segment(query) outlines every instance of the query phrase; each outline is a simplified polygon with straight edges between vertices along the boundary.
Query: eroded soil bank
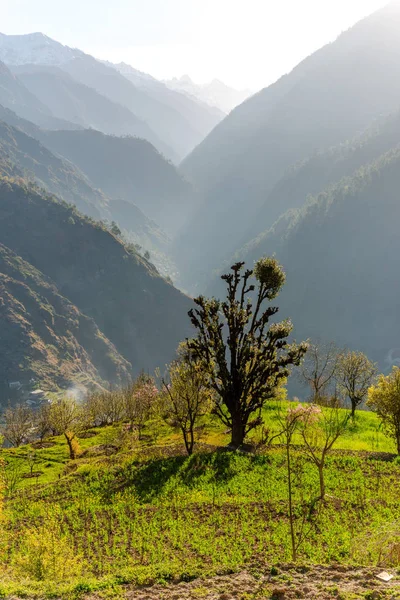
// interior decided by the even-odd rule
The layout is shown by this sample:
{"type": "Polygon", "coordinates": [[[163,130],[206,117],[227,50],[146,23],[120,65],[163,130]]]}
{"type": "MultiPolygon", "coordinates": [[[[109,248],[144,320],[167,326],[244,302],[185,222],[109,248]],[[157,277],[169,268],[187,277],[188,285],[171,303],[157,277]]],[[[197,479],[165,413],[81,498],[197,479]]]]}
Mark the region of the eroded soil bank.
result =
{"type": "Polygon", "coordinates": [[[269,570],[257,569],[241,572],[237,574],[216,576],[208,579],[197,579],[190,582],[183,582],[176,584],[156,585],[140,589],[126,588],[125,598],[132,600],[287,600],[302,599],[329,600],[335,598],[339,600],[355,600],[359,599],[370,600],[400,600],[400,575],[394,570],[388,571],[395,576],[389,583],[382,582],[376,576],[383,570],[378,568],[361,569],[340,566],[322,567],[304,567],[280,566],[269,570]]]}

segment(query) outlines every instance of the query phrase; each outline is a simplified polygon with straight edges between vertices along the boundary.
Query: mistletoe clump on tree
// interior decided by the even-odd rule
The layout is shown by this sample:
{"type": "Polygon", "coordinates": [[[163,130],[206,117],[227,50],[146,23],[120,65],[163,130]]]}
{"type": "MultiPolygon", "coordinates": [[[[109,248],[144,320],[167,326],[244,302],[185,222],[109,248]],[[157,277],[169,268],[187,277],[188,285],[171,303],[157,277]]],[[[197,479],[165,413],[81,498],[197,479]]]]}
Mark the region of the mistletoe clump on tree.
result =
{"type": "Polygon", "coordinates": [[[221,276],[227,286],[227,298],[222,302],[214,298],[208,299],[202,296],[195,299],[196,308],[189,312],[190,320],[198,332],[197,338],[188,341],[189,348],[200,361],[218,400],[215,407],[215,412],[223,423],[232,430],[231,446],[236,447],[242,445],[247,434],[262,422],[261,411],[266,401],[274,396],[274,391],[282,380],[288,377],[290,365],[299,365],[307,349],[307,344],[289,344],[287,339],[292,330],[291,320],[270,324],[270,319],[278,312],[279,308],[264,303],[275,299],[285,282],[285,272],[275,258],[262,258],[255,265],[254,269],[243,272],[244,262],[239,262],[231,267],[231,273],[221,276]],[[255,277],[255,283],[250,282],[255,277]]]}

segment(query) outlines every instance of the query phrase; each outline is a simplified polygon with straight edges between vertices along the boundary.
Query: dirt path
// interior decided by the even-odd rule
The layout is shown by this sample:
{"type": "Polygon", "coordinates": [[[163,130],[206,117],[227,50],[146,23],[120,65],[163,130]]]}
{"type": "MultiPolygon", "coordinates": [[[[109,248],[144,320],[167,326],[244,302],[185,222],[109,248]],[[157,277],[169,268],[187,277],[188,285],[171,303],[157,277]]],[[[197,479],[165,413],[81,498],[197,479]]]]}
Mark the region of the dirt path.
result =
{"type": "Polygon", "coordinates": [[[388,583],[381,582],[376,576],[382,569],[354,569],[338,566],[330,567],[315,567],[308,569],[289,567],[278,567],[272,576],[269,572],[243,572],[233,575],[218,576],[207,579],[198,579],[188,583],[160,585],[139,589],[127,588],[125,598],[132,600],[288,600],[301,599],[330,600],[334,598],[338,600],[390,600],[400,600],[400,576],[394,571],[388,571],[396,576],[388,583]]]}

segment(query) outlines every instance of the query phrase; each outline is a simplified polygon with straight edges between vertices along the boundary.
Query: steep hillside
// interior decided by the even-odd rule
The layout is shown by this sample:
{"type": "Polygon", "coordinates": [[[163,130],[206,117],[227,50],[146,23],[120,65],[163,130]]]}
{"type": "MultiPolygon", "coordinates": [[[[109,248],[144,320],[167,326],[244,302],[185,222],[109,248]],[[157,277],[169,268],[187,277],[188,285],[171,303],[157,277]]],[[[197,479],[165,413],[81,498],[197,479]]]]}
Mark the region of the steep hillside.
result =
{"type": "Polygon", "coordinates": [[[68,73],[75,79],[93,88],[111,100],[129,109],[136,115],[147,122],[160,138],[173,149],[179,160],[183,159],[196,145],[204,137],[197,134],[189,121],[176,110],[152,97],[141,89],[137,88],[124,76],[116,70],[96,60],[90,56],[86,55],[61,65],[62,69],[68,73]]]}
{"type": "MultiPolygon", "coordinates": [[[[83,174],[69,162],[54,155],[36,139],[29,136],[19,129],[11,126],[0,120],[0,172],[10,177],[22,177],[33,181],[50,192],[56,194],[67,202],[75,204],[83,213],[98,219],[108,214],[108,201],[102,193],[91,186],[83,174]]],[[[0,107],[0,118],[2,112],[0,107]]]]}
{"type": "Polygon", "coordinates": [[[347,142],[324,151],[317,152],[311,156],[290,168],[284,176],[273,188],[244,237],[246,241],[253,236],[257,235],[269,228],[285,210],[302,207],[308,196],[316,194],[329,185],[335,184],[344,177],[352,175],[360,167],[373,161],[400,144],[400,111],[388,117],[376,120],[373,125],[362,134],[347,142]]]}
{"type": "Polygon", "coordinates": [[[95,186],[101,188],[110,198],[123,200],[135,204],[149,217],[158,223],[169,235],[174,235],[187,220],[197,200],[191,185],[181,177],[176,168],[157,152],[153,146],[146,141],[130,137],[119,138],[105,135],[95,131],[86,130],[79,132],[60,131],[43,133],[40,139],[47,147],[70,160],[82,170],[95,186]]]}
{"type": "Polygon", "coordinates": [[[168,256],[171,243],[169,238],[159,225],[145,215],[135,204],[122,200],[111,200],[86,177],[72,162],[53,153],[37,140],[46,141],[46,133],[35,125],[18,117],[13,112],[0,106],[0,174],[10,177],[22,178],[35,182],[43,188],[69,203],[73,204],[84,214],[94,218],[117,223],[128,241],[142,247],[143,251],[150,251],[152,260],[162,274],[171,275],[177,271],[168,256]]]}
{"type": "MultiPolygon", "coordinates": [[[[51,67],[59,67],[72,76],[75,81],[88,86],[112,102],[124,108],[140,119],[146,122],[153,132],[151,137],[143,136],[151,142],[170,159],[177,162],[194,149],[223,117],[223,113],[219,110],[199,103],[167,88],[164,84],[145,74],[141,74],[127,65],[117,65],[105,64],[78,50],[69,48],[42,34],[37,33],[21,36],[0,35],[0,59],[11,66],[31,65],[51,67]],[[155,143],[154,134],[160,139],[163,145],[155,143]]],[[[44,100],[48,86],[37,83],[36,89],[44,100]]],[[[63,93],[61,104],[72,99],[63,93]]],[[[103,131],[109,131],[101,127],[96,127],[103,131]]],[[[124,133],[132,133],[128,128],[124,133]]],[[[59,99],[61,90],[57,89],[59,99]]],[[[51,93],[49,100],[53,100],[51,93]]]]}
{"type": "MultiPolygon", "coordinates": [[[[287,282],[280,300],[282,314],[293,318],[296,328],[296,337],[317,337],[362,350],[381,363],[382,368],[390,368],[393,351],[399,348],[400,325],[399,314],[400,281],[398,275],[398,258],[400,250],[398,227],[400,220],[400,148],[396,148],[320,194],[310,201],[303,209],[289,213],[280,219],[272,229],[248,245],[241,254],[241,258],[250,263],[265,254],[275,253],[287,271],[287,282]]],[[[213,292],[220,293],[214,286],[213,292]]]]}
{"type": "Polygon", "coordinates": [[[206,192],[206,201],[199,210],[177,248],[179,255],[185,247],[192,254],[186,255],[190,272],[196,266],[196,258],[208,242],[200,262],[208,269],[224,254],[232,250],[247,223],[251,221],[273,187],[285,173],[289,166],[318,150],[346,141],[368,126],[374,118],[397,109],[400,96],[400,5],[393,3],[359,23],[340,37],[305,60],[288,75],[251,98],[232,112],[183,163],[182,171],[206,192]]]}
{"type": "Polygon", "coordinates": [[[190,306],[190,300],[161,278],[152,265],[127,248],[117,239],[99,225],[84,217],[71,207],[58,201],[53,197],[44,195],[25,185],[2,180],[0,184],[0,238],[4,244],[44,274],[52,279],[61,294],[71,302],[84,314],[94,319],[101,332],[114,344],[120,354],[132,364],[134,372],[163,365],[170,360],[179,341],[189,334],[189,321],[186,314],[190,306]]]}
{"type": "Polygon", "coordinates": [[[32,377],[49,389],[54,389],[55,384],[65,388],[75,381],[88,384],[105,381],[123,382],[129,379],[130,365],[118,353],[113,345],[101,334],[93,320],[82,314],[78,309],[59,293],[55,285],[34,267],[16,255],[4,245],[0,243],[0,311],[1,333],[0,356],[0,383],[14,381],[27,383],[32,377]]]}
{"type": "Polygon", "coordinates": [[[131,135],[144,138],[156,145],[159,150],[167,155],[173,156],[171,149],[161,141],[146,123],[137,117],[128,109],[110,100],[86,85],[75,81],[72,77],[56,66],[24,65],[13,68],[13,71],[29,91],[33,94],[59,118],[77,123],[85,128],[92,128],[109,134],[122,135],[131,135]]]}
{"type": "Polygon", "coordinates": [[[79,126],[57,118],[51,113],[50,109],[31,93],[23,84],[7,67],[4,63],[0,62],[0,104],[4,107],[13,110],[21,117],[31,121],[40,126],[51,129],[63,128],[64,129],[79,129],[79,126]]]}
{"type": "Polygon", "coordinates": [[[149,96],[176,111],[187,121],[190,137],[193,148],[202,141],[219,122],[224,118],[226,113],[216,106],[210,105],[199,99],[172,89],[162,82],[144,73],[143,73],[124,63],[114,64],[106,62],[105,64],[114,68],[130,81],[138,88],[146,92],[149,96]]]}

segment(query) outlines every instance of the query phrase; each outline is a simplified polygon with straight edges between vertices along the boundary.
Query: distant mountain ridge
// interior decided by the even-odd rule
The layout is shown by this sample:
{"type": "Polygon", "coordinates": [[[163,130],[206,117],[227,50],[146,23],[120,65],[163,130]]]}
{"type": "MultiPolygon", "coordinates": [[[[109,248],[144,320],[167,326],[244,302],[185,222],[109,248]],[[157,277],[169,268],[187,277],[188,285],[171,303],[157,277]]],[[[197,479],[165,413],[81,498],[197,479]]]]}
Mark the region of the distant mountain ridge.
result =
{"type": "Polygon", "coordinates": [[[237,106],[243,102],[254,93],[249,90],[237,90],[228,86],[221,81],[216,79],[207,84],[195,84],[188,75],[184,75],[180,78],[173,78],[169,80],[165,80],[165,83],[170,89],[181,92],[195,98],[211,106],[217,107],[224,112],[228,114],[237,106]]]}
{"type": "MultiPolygon", "coordinates": [[[[37,33],[26,35],[14,36],[0,35],[0,60],[9,65],[17,72],[24,74],[25,79],[31,89],[39,96],[46,106],[50,105],[55,113],[66,115],[74,122],[87,126],[91,119],[91,115],[102,100],[93,96],[94,91],[105,100],[114,104],[113,110],[109,105],[109,110],[115,113],[118,105],[120,112],[125,111],[125,124],[122,133],[117,129],[113,132],[119,134],[134,134],[149,140],[169,159],[178,162],[192,150],[213,128],[223,118],[224,113],[203,103],[197,102],[180,93],[170,91],[161,81],[156,83],[153,77],[141,75],[134,69],[113,65],[99,61],[81,51],[67,47],[42,34],[37,33]],[[55,67],[69,74],[76,84],[71,96],[72,83],[56,77],[55,67]],[[78,84],[92,89],[92,97],[80,87],[80,94],[76,88],[78,84]],[[74,103],[66,113],[67,102],[74,103]],[[87,99],[82,108],[82,95],[87,99]],[[136,130],[132,123],[136,118],[136,130]],[[30,76],[28,81],[27,68],[30,76]]],[[[94,127],[106,133],[110,133],[110,127],[103,124],[105,106],[101,115],[94,123],[94,127]]]]}
{"type": "Polygon", "coordinates": [[[69,129],[73,128],[80,129],[79,125],[70,123],[54,116],[48,107],[32,94],[10,70],[3,62],[0,62],[0,104],[4,107],[17,112],[19,116],[33,122],[38,125],[50,129],[69,129]]]}
{"type": "Polygon", "coordinates": [[[192,213],[193,207],[198,201],[197,196],[192,187],[179,173],[175,167],[161,156],[152,145],[144,140],[128,137],[120,137],[109,136],[93,130],[87,130],[79,132],[57,131],[42,132],[40,140],[53,152],[57,153],[71,161],[87,176],[94,186],[101,189],[110,198],[124,200],[139,207],[147,216],[155,221],[171,236],[175,235],[192,213]]]}
{"type": "Polygon", "coordinates": [[[0,174],[32,181],[62,199],[77,206],[80,211],[94,218],[117,222],[127,240],[141,247],[143,254],[146,250],[151,252],[152,260],[163,274],[177,278],[176,267],[169,256],[171,236],[185,215],[189,215],[196,196],[190,185],[182,179],[174,166],[168,162],[145,140],[108,136],[92,130],[77,131],[70,137],[67,132],[57,131],[52,132],[43,130],[0,105],[0,174]],[[148,214],[154,215],[169,230],[169,236],[154,219],[150,219],[148,214]],[[135,199],[143,209],[134,204],[135,199]]]}
{"type": "MultiPolygon", "coordinates": [[[[303,61],[290,73],[246,101],[234,110],[183,162],[180,168],[186,177],[202,190],[205,199],[176,245],[176,255],[180,256],[186,247],[185,264],[188,285],[204,284],[208,273],[243,244],[243,235],[255,220],[270,193],[291,166],[316,152],[344,142],[368,128],[373,120],[398,109],[400,95],[400,5],[396,3],[388,6],[361,21],[338,38],[303,61]]],[[[269,220],[259,224],[261,229],[271,227],[279,215],[279,207],[272,206],[269,220]]],[[[281,213],[289,207],[283,206],[281,213]]]]}
{"type": "Polygon", "coordinates": [[[146,139],[166,154],[171,152],[144,121],[138,118],[128,109],[110,100],[86,85],[77,82],[59,67],[55,66],[31,65],[22,65],[13,68],[13,72],[31,93],[56,116],[61,119],[78,124],[82,128],[90,128],[116,135],[130,135],[146,139]]]}
{"type": "MultiPolygon", "coordinates": [[[[191,331],[186,312],[191,306],[190,300],[159,276],[153,266],[99,225],[82,216],[72,207],[62,203],[53,197],[44,195],[21,180],[14,181],[7,178],[0,178],[0,239],[7,252],[13,256],[14,274],[3,268],[3,286],[10,299],[3,317],[7,325],[6,331],[15,330],[14,342],[8,342],[10,358],[8,363],[18,381],[18,363],[11,357],[20,356],[22,340],[28,340],[33,335],[42,349],[42,344],[54,344],[56,348],[38,355],[39,366],[30,353],[26,353],[27,369],[36,370],[47,381],[55,377],[54,362],[50,355],[62,357],[64,344],[76,346],[76,360],[81,356],[96,379],[100,376],[117,383],[120,379],[142,369],[151,370],[171,360],[177,345],[191,331]],[[83,319],[78,326],[70,327],[71,336],[66,334],[58,347],[51,319],[63,311],[75,314],[75,319],[83,319]],[[53,287],[47,294],[46,282],[53,287]],[[28,330],[24,329],[24,319],[29,323],[28,330]],[[64,308],[55,306],[61,301],[64,308]],[[61,295],[65,300],[57,300],[61,295]]],[[[74,369],[80,367],[73,355],[65,368],[72,378],[74,369]]],[[[63,379],[61,370],[58,382],[63,379]]],[[[57,334],[62,336],[63,328],[57,334]]]]}
{"type": "Polygon", "coordinates": [[[7,64],[13,66],[29,64],[35,65],[36,64],[58,66],[84,54],[79,50],[70,48],[59,43],[53,40],[44,34],[39,32],[34,33],[19,35],[7,35],[0,33],[0,59],[7,64]]]}

